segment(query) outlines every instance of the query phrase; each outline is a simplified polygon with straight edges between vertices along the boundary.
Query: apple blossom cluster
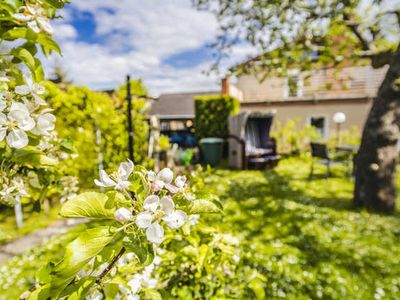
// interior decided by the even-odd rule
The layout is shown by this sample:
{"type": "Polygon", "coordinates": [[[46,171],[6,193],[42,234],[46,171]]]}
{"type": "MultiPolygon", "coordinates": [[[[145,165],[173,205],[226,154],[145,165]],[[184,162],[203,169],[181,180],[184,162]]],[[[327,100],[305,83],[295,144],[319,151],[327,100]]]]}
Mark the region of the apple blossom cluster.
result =
{"type": "Polygon", "coordinates": [[[1,180],[0,191],[0,202],[7,205],[12,206],[13,206],[17,203],[18,199],[22,196],[27,197],[29,197],[29,192],[28,194],[27,188],[22,177],[21,177],[17,175],[9,179],[9,176],[2,176],[1,180]]]}
{"type": "Polygon", "coordinates": [[[27,3],[26,5],[21,7],[19,13],[13,14],[13,17],[18,21],[22,23],[26,23],[28,27],[32,29],[36,34],[42,31],[48,34],[53,34],[53,29],[49,21],[48,12],[44,9],[43,9],[39,3],[31,4],[27,3]]]}
{"type": "MultiPolygon", "coordinates": [[[[183,226],[187,222],[192,225],[196,224],[200,216],[195,214],[189,216],[182,210],[177,209],[172,196],[178,193],[182,193],[187,199],[193,199],[192,195],[185,192],[186,184],[186,176],[177,176],[174,181],[174,175],[171,169],[165,168],[157,173],[149,171],[142,174],[146,181],[150,192],[143,202],[140,209],[136,209],[133,213],[130,209],[123,207],[116,210],[114,216],[116,220],[122,223],[133,223],[140,229],[145,230],[147,240],[155,244],[160,244],[164,239],[164,225],[172,229],[177,229],[183,226]]],[[[97,186],[105,188],[113,187],[116,190],[126,192],[131,183],[128,179],[134,169],[134,165],[129,159],[128,162],[121,163],[118,171],[110,176],[103,169],[100,173],[100,178],[94,181],[97,186]]]]}
{"type": "MultiPolygon", "coordinates": [[[[0,89],[0,141],[5,140],[8,145],[12,148],[18,149],[23,148],[29,144],[29,135],[44,136],[49,135],[51,131],[55,129],[55,124],[56,119],[49,108],[43,108],[48,104],[40,97],[46,92],[42,85],[35,83],[26,75],[26,84],[16,86],[14,90],[8,89],[8,85],[2,85],[2,89],[0,89]]],[[[3,73],[0,79],[3,83],[11,80],[3,73]]]]}

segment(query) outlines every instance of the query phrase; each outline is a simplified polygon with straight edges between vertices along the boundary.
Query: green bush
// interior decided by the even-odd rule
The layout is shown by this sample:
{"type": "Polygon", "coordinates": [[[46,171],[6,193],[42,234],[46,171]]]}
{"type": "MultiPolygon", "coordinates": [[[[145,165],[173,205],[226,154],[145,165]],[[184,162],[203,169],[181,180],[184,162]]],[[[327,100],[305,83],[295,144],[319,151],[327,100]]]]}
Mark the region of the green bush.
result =
{"type": "Polygon", "coordinates": [[[228,121],[229,116],[238,113],[240,104],[237,99],[229,96],[211,95],[213,96],[203,96],[195,97],[195,122],[196,138],[199,140],[206,137],[224,137],[229,134],[228,121]]]}
{"type": "MultiPolygon", "coordinates": [[[[98,157],[100,149],[103,156],[104,169],[112,169],[128,157],[128,148],[127,143],[128,139],[126,113],[126,105],[119,105],[115,103],[119,98],[115,96],[116,100],[104,93],[95,92],[86,87],[68,86],[64,89],[59,88],[56,84],[48,82],[46,86],[48,93],[46,99],[54,109],[57,116],[56,129],[60,137],[70,139],[75,152],[71,157],[62,161],[60,165],[64,174],[78,176],[81,187],[88,188],[93,187],[93,178],[98,178],[98,157]],[[96,132],[98,128],[101,133],[101,143],[99,148],[96,141],[96,132]]],[[[134,136],[135,146],[134,156],[136,162],[142,162],[146,154],[146,150],[148,126],[144,115],[141,111],[145,105],[145,100],[134,100],[133,105],[133,120],[135,128],[134,136]]]]}

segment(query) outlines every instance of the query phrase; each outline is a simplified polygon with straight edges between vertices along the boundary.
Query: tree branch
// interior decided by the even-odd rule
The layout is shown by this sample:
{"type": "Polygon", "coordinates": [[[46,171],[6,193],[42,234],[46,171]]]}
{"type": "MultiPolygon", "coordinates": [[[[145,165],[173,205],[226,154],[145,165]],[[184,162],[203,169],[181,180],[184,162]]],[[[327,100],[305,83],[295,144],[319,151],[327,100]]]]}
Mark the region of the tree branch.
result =
{"type": "Polygon", "coordinates": [[[127,250],[123,247],[122,247],[118,254],[114,257],[108,265],[103,271],[97,278],[96,280],[96,284],[100,284],[102,280],[108,273],[113,267],[115,264],[121,257],[125,252],[127,250]]]}
{"type": "Polygon", "coordinates": [[[370,48],[368,41],[363,37],[361,33],[358,29],[359,24],[358,24],[351,22],[345,22],[346,25],[353,33],[358,39],[360,41],[362,49],[366,51],[371,49],[370,48]]]}

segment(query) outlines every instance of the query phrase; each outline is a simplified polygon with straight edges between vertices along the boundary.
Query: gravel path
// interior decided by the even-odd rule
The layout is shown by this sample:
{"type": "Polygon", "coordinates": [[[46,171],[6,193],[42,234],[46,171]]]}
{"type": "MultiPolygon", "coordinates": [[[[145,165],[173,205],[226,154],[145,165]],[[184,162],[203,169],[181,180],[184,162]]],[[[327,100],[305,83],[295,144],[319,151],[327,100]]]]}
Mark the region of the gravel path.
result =
{"type": "Polygon", "coordinates": [[[63,219],[65,220],[60,220],[53,223],[47,228],[35,231],[29,234],[13,240],[7,243],[0,246],[0,265],[4,263],[9,259],[14,256],[21,254],[28,251],[37,245],[41,244],[50,239],[54,237],[63,233],[69,229],[81,223],[86,221],[83,219],[63,219]]]}

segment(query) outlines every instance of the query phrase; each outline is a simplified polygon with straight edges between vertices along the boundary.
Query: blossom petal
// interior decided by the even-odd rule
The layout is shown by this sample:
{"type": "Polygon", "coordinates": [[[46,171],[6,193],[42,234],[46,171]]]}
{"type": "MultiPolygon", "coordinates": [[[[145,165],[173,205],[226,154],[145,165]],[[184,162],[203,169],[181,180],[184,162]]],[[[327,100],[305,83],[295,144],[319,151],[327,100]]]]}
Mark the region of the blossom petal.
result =
{"type": "Polygon", "coordinates": [[[173,178],[173,174],[172,170],[168,168],[163,168],[157,175],[157,179],[162,181],[166,184],[168,184],[172,182],[173,178]]]}
{"type": "Polygon", "coordinates": [[[30,93],[31,91],[29,86],[27,85],[19,85],[21,86],[16,86],[14,91],[16,91],[14,92],[20,95],[26,95],[30,93]]]}
{"type": "Polygon", "coordinates": [[[116,185],[116,181],[115,183],[104,170],[101,170],[99,175],[100,177],[100,181],[96,179],[95,180],[95,184],[98,186],[104,187],[108,187],[115,186],[116,185]]]}
{"type": "Polygon", "coordinates": [[[7,129],[3,127],[0,127],[0,141],[3,141],[6,135],[7,131],[7,129]]]}
{"type": "Polygon", "coordinates": [[[123,190],[127,188],[131,185],[131,182],[123,180],[119,180],[121,181],[118,181],[115,187],[115,189],[122,191],[123,190]]]}
{"type": "Polygon", "coordinates": [[[7,105],[6,101],[2,100],[0,100],[0,112],[1,112],[5,109],[7,105]]]}
{"type": "Polygon", "coordinates": [[[49,20],[46,18],[40,17],[36,19],[41,29],[47,33],[51,35],[55,32],[50,24],[49,20]]]}
{"type": "Polygon", "coordinates": [[[174,194],[180,191],[180,188],[177,187],[171,184],[166,184],[165,187],[170,193],[174,194]]]}
{"type": "Polygon", "coordinates": [[[138,274],[135,274],[132,279],[128,282],[128,284],[131,289],[131,293],[134,294],[138,293],[141,288],[142,282],[143,282],[143,278],[142,275],[138,274]]]}
{"type": "Polygon", "coordinates": [[[36,21],[34,20],[29,22],[28,23],[28,27],[32,29],[35,33],[39,33],[40,31],[40,29],[36,21]]]}
{"type": "Polygon", "coordinates": [[[16,13],[12,15],[16,20],[23,22],[27,22],[33,20],[33,16],[30,15],[26,15],[22,13],[16,13]]]}
{"type": "Polygon", "coordinates": [[[164,230],[162,226],[159,223],[155,222],[146,229],[146,236],[149,241],[156,244],[160,244],[164,239],[164,230]]]}
{"type": "Polygon", "coordinates": [[[19,149],[24,147],[28,144],[29,140],[27,134],[21,129],[16,128],[12,130],[11,130],[7,136],[6,139],[7,143],[10,147],[19,149]]]}
{"type": "Polygon", "coordinates": [[[175,185],[179,188],[183,188],[185,185],[187,179],[186,176],[177,176],[175,180],[175,185]]]}
{"type": "Polygon", "coordinates": [[[134,166],[133,162],[132,161],[128,159],[128,162],[124,162],[120,164],[118,171],[118,173],[119,177],[123,180],[127,180],[132,172],[133,172],[134,166]]]}
{"type": "Polygon", "coordinates": [[[151,224],[153,220],[153,216],[150,213],[146,212],[142,212],[138,214],[136,218],[136,225],[140,228],[144,228],[142,229],[148,228],[151,224]]]}
{"type": "Polygon", "coordinates": [[[4,113],[0,113],[0,125],[5,125],[7,121],[7,118],[5,114],[4,113]]]}
{"type": "Polygon", "coordinates": [[[147,197],[146,198],[143,203],[143,207],[145,210],[155,212],[159,206],[160,204],[160,198],[156,195],[151,195],[147,197]]]}
{"type": "Polygon", "coordinates": [[[168,215],[166,215],[163,219],[167,225],[171,228],[176,229],[181,227],[186,221],[187,217],[186,213],[180,210],[177,210],[172,213],[168,215]]]}
{"type": "Polygon", "coordinates": [[[175,205],[171,197],[167,196],[165,196],[161,198],[160,202],[161,206],[161,210],[166,214],[170,214],[174,211],[175,205]]]}
{"type": "Polygon", "coordinates": [[[132,220],[133,217],[131,212],[126,208],[122,207],[115,211],[114,216],[117,221],[123,223],[125,223],[131,220],[132,220]]]}

